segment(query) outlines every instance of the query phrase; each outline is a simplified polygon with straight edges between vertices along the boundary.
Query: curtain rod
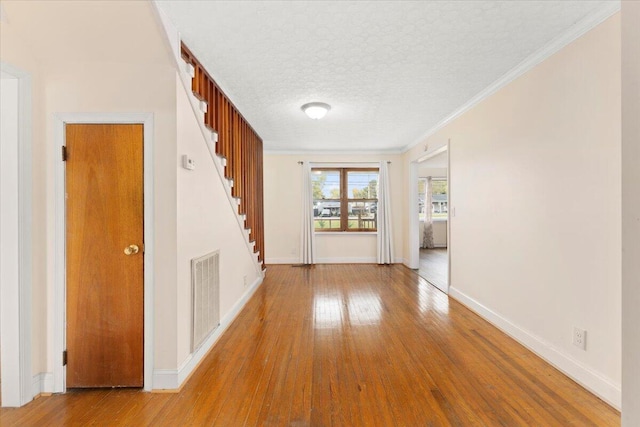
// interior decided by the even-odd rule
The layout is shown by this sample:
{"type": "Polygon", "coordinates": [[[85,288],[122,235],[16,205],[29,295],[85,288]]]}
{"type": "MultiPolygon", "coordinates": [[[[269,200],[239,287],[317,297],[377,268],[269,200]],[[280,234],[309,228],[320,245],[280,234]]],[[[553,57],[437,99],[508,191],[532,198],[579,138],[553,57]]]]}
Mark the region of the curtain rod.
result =
{"type": "MultiPolygon", "coordinates": [[[[365,164],[378,163],[375,161],[366,162],[358,161],[355,161],[351,162],[310,162],[313,163],[320,163],[339,164],[356,164],[361,163],[365,164]]],[[[301,165],[304,164],[304,161],[298,161],[297,163],[301,165]]],[[[391,161],[387,161],[387,164],[391,164],[392,163],[391,161]]]]}

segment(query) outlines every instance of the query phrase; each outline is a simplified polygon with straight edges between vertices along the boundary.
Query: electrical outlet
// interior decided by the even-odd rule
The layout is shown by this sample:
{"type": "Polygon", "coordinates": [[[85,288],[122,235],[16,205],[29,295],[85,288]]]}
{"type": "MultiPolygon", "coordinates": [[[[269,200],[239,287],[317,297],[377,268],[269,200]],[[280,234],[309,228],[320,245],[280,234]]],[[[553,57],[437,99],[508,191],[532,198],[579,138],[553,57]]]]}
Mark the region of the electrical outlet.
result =
{"type": "Polygon", "coordinates": [[[586,350],[586,337],[587,331],[576,327],[574,327],[573,336],[573,344],[583,350],[586,350]]]}
{"type": "Polygon", "coordinates": [[[248,284],[247,276],[245,274],[243,278],[244,286],[246,288],[248,284]]]}

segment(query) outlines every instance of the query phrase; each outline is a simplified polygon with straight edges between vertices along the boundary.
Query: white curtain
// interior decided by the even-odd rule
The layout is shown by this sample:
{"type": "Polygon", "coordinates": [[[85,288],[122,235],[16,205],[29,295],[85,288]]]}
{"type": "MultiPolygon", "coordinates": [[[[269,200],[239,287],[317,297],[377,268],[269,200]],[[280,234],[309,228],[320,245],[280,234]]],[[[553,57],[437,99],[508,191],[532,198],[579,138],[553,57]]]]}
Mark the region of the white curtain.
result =
{"type": "Polygon", "coordinates": [[[394,259],[392,223],[388,165],[386,161],[381,161],[379,169],[378,195],[377,216],[377,264],[393,264],[394,259]]]}
{"type": "Polygon", "coordinates": [[[302,264],[315,264],[315,250],[313,204],[313,193],[311,171],[311,167],[309,162],[304,162],[302,166],[302,200],[301,213],[302,217],[301,226],[301,253],[300,260],[302,264]]]}
{"type": "Polygon", "coordinates": [[[432,211],[432,177],[427,177],[426,181],[425,190],[425,214],[423,234],[421,248],[434,248],[433,224],[432,211]]]}

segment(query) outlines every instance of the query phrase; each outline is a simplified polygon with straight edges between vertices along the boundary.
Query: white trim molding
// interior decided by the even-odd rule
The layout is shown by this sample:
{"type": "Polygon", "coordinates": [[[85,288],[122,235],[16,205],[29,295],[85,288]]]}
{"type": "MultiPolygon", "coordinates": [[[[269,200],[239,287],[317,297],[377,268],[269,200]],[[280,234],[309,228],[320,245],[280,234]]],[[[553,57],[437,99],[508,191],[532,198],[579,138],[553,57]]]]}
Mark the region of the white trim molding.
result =
{"type": "Polygon", "coordinates": [[[54,384],[54,378],[53,373],[49,372],[45,372],[33,375],[32,382],[32,397],[35,398],[43,394],[49,394],[53,392],[54,384]]]}
{"type": "Polygon", "coordinates": [[[251,285],[242,297],[237,301],[229,312],[224,316],[219,325],[196,351],[188,356],[177,369],[173,370],[169,369],[158,369],[153,371],[153,378],[154,390],[173,390],[177,391],[195,370],[200,363],[235,319],[262,283],[264,278],[260,275],[251,285]]]}
{"type": "MultiPolygon", "coordinates": [[[[154,218],[154,179],[153,158],[154,136],[154,113],[134,113],[58,113],[54,115],[55,136],[54,140],[56,153],[66,142],[65,123],[76,123],[143,124],[144,152],[143,168],[144,172],[144,238],[145,242],[144,259],[144,391],[150,391],[153,387],[154,337],[154,218]]],[[[53,362],[54,392],[66,392],[66,369],[62,364],[62,353],[65,348],[66,336],[66,315],[65,292],[66,286],[65,209],[65,167],[59,156],[54,156],[52,166],[55,172],[55,233],[54,237],[55,257],[54,303],[50,322],[54,325],[52,334],[53,350],[52,358],[53,362]]]]}
{"type": "MultiPolygon", "coordinates": [[[[317,258],[315,264],[377,264],[377,259],[374,255],[373,257],[333,257],[317,258]]],[[[266,258],[265,264],[299,264],[301,260],[297,257],[286,257],[282,258],[266,258]]],[[[401,257],[395,257],[395,263],[400,264],[406,264],[406,260],[401,257]]]]}
{"type": "Polygon", "coordinates": [[[552,344],[524,329],[452,286],[449,290],[449,295],[529,349],[581,385],[617,409],[621,409],[621,386],[603,375],[584,365],[556,348],[552,344]]]}
{"type": "Polygon", "coordinates": [[[0,214],[1,229],[14,231],[9,240],[4,234],[0,250],[0,262],[2,266],[0,280],[0,322],[2,373],[2,406],[22,406],[32,400],[32,359],[31,354],[32,324],[32,242],[31,238],[32,218],[32,82],[30,74],[4,62],[0,62],[0,72],[17,80],[17,137],[13,145],[8,141],[3,143],[2,168],[4,177],[8,178],[3,184],[0,214]]]}
{"type": "Polygon", "coordinates": [[[299,264],[300,262],[300,258],[298,257],[285,257],[281,258],[266,258],[265,260],[265,264],[269,265],[270,264],[299,264]]]}
{"type": "Polygon", "coordinates": [[[566,31],[555,38],[540,49],[530,55],[517,65],[480,92],[413,142],[404,147],[401,151],[406,152],[417,145],[424,142],[426,138],[432,135],[472,108],[527,72],[607,19],[620,10],[621,4],[619,0],[605,2],[584,18],[577,22],[566,31]]]}
{"type": "MultiPolygon", "coordinates": [[[[365,155],[377,155],[381,156],[388,155],[397,155],[401,154],[406,150],[402,149],[376,150],[353,151],[351,150],[295,150],[285,149],[269,148],[264,150],[264,155],[270,155],[274,156],[285,155],[298,155],[302,156],[325,155],[331,155],[350,156],[354,155],[358,156],[365,155]]],[[[267,141],[263,142],[268,145],[267,141]]]]}

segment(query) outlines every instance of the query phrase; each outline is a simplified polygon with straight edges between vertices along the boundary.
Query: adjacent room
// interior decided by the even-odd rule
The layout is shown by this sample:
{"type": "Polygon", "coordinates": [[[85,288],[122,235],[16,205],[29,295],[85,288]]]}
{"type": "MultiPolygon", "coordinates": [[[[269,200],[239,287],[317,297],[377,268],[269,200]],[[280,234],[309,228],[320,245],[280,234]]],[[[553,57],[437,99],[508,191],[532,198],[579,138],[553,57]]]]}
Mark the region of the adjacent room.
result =
{"type": "Polygon", "coordinates": [[[418,236],[420,249],[418,274],[432,285],[448,294],[449,279],[448,230],[449,217],[448,202],[449,187],[448,182],[448,151],[444,150],[418,163],[418,209],[419,231],[418,236]]]}
{"type": "Polygon", "coordinates": [[[467,1],[216,1],[0,0],[1,141],[0,146],[0,424],[10,426],[70,425],[371,426],[386,425],[640,426],[640,180],[640,39],[640,3],[613,0],[467,1]]]}

